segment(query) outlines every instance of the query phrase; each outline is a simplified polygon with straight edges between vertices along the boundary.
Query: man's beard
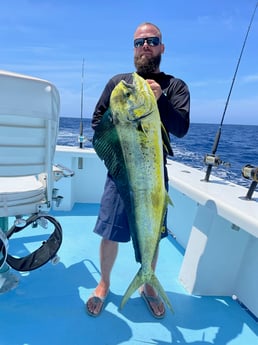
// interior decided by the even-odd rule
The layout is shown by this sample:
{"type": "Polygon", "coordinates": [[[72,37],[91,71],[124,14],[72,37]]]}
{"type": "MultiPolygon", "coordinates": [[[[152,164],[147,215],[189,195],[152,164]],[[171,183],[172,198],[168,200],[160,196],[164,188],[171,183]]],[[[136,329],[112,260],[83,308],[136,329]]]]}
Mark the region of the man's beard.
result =
{"type": "Polygon", "coordinates": [[[158,69],[161,61],[161,55],[160,55],[153,57],[149,58],[145,56],[137,57],[135,55],[134,59],[134,63],[137,71],[139,74],[147,75],[145,74],[153,73],[158,69]]]}

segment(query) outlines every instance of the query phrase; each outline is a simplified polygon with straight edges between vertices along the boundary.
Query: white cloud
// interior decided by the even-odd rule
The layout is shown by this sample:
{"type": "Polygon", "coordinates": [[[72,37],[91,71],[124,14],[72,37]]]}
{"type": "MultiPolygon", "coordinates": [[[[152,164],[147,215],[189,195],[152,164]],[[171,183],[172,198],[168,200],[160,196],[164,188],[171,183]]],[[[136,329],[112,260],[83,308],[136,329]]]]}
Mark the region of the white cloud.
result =
{"type": "Polygon", "coordinates": [[[245,83],[249,83],[258,82],[258,74],[252,74],[254,75],[250,75],[243,77],[243,82],[245,83]]]}

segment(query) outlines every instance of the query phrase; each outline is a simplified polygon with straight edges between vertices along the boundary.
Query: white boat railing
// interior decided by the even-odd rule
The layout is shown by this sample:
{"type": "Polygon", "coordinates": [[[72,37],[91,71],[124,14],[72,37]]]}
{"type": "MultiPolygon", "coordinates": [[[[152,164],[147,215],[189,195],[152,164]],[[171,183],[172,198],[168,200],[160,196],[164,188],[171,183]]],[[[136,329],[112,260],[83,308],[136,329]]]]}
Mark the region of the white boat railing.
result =
{"type": "MultiPolygon", "coordinates": [[[[175,206],[168,209],[168,227],[185,250],[184,260],[180,271],[179,278],[184,287],[192,294],[201,295],[236,296],[254,315],[258,316],[258,302],[257,287],[258,267],[257,262],[258,254],[258,193],[254,192],[251,200],[246,200],[246,188],[212,176],[209,182],[203,182],[204,172],[173,161],[168,160],[169,184],[169,194],[175,206]]],[[[71,169],[76,175],[67,181],[63,179],[56,184],[64,198],[59,208],[67,211],[72,209],[74,203],[99,203],[103,190],[106,173],[106,168],[92,149],[82,149],[74,147],[58,146],[56,153],[56,161],[71,169]],[[83,169],[78,165],[79,159],[83,161],[83,169]]]]}

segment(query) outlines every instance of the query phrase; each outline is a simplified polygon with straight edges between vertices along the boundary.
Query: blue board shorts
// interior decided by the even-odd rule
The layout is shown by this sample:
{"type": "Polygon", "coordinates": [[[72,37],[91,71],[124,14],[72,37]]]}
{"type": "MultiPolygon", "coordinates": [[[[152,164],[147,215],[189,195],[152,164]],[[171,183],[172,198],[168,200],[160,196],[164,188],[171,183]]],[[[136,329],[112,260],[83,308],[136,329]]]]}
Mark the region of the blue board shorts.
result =
{"type": "MultiPolygon", "coordinates": [[[[115,184],[110,175],[108,175],[105,183],[104,192],[102,196],[99,213],[95,227],[93,231],[106,239],[117,242],[129,242],[131,238],[130,233],[129,225],[127,216],[123,201],[117,189],[115,184]]],[[[166,218],[168,217],[165,217],[164,224],[164,230],[161,234],[161,238],[165,237],[169,234],[167,233],[166,218]]],[[[166,190],[168,184],[166,182],[166,190]]]]}

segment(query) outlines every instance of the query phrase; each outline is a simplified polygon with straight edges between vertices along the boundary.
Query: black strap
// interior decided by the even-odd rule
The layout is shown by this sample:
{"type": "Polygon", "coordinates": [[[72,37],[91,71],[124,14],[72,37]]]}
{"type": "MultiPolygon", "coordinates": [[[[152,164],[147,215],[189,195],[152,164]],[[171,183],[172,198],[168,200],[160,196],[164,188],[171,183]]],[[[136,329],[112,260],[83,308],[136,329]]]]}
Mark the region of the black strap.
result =
{"type": "Polygon", "coordinates": [[[26,225],[22,227],[13,226],[6,234],[8,239],[16,232],[22,231],[26,227],[35,222],[40,218],[47,219],[50,223],[54,224],[55,228],[53,232],[50,236],[47,241],[44,241],[40,247],[29,255],[20,258],[14,257],[8,254],[6,260],[9,265],[14,269],[18,271],[30,271],[38,268],[42,266],[50,260],[54,258],[57,252],[61,245],[62,241],[62,229],[60,223],[56,219],[51,216],[47,215],[33,215],[26,221],[26,225]]]}
{"type": "Polygon", "coordinates": [[[0,229],[0,270],[6,261],[7,255],[7,246],[8,248],[7,238],[4,232],[0,229]]]}

